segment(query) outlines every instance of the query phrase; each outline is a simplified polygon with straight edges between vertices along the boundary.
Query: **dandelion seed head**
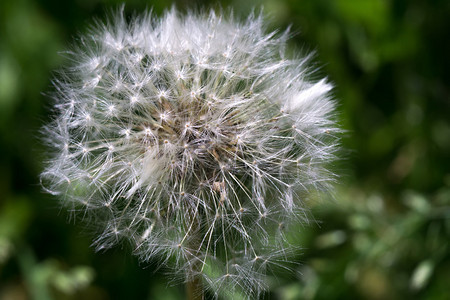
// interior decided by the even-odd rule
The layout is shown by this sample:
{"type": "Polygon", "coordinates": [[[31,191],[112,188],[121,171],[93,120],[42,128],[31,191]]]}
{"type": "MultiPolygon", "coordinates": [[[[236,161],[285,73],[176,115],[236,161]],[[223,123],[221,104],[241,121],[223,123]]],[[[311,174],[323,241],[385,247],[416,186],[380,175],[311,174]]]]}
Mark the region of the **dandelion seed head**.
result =
{"type": "Polygon", "coordinates": [[[244,24],[214,12],[207,14],[189,13],[182,17],[173,9],[159,19],[147,13],[127,21],[121,12],[107,22],[94,28],[73,53],[74,66],[61,70],[61,80],[55,80],[55,120],[43,128],[54,153],[41,176],[47,191],[62,195],[63,204],[99,228],[99,233],[94,243],[98,250],[110,248],[127,240],[143,262],[158,258],[175,270],[187,270],[192,274],[200,274],[215,292],[231,287],[241,289],[251,297],[266,289],[267,269],[271,262],[281,265],[281,253],[288,252],[288,242],[282,236],[291,221],[304,215],[305,203],[311,190],[329,190],[334,176],[326,167],[335,158],[340,130],[334,122],[335,105],[330,94],[332,86],[325,78],[317,82],[308,81],[307,59],[285,59],[286,34],[265,33],[262,17],[251,16],[244,24]],[[204,271],[212,265],[221,268],[221,274],[204,271]],[[280,239],[270,238],[279,233],[280,239]]]}

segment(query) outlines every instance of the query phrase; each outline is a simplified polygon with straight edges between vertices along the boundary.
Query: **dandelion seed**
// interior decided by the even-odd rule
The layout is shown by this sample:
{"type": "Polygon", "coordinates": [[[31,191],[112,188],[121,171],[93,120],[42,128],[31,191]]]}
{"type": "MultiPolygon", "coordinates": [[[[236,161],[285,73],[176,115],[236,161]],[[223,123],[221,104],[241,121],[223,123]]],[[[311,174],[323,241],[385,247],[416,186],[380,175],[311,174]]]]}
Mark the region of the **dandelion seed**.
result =
{"type": "Polygon", "coordinates": [[[55,120],[44,128],[49,145],[57,154],[49,159],[42,178],[46,190],[61,197],[63,204],[96,227],[99,233],[94,242],[98,250],[110,248],[124,241],[128,241],[142,261],[159,258],[187,281],[200,281],[216,295],[235,289],[245,292],[249,298],[254,298],[267,288],[270,266],[283,265],[291,248],[283,236],[290,223],[304,217],[305,203],[311,190],[329,190],[334,176],[326,167],[334,158],[339,130],[334,121],[335,104],[330,95],[332,85],[325,79],[315,82],[307,80],[306,59],[285,59],[286,34],[264,34],[263,18],[252,16],[243,24],[213,12],[208,15],[189,13],[183,17],[171,9],[158,22],[149,12],[125,22],[122,12],[115,15],[108,23],[94,28],[78,51],[73,52],[74,65],[62,71],[61,80],[55,80],[55,120]]]}
{"type": "Polygon", "coordinates": [[[134,95],[130,97],[130,103],[133,104],[138,103],[139,101],[139,97],[138,95],[134,95]]]}

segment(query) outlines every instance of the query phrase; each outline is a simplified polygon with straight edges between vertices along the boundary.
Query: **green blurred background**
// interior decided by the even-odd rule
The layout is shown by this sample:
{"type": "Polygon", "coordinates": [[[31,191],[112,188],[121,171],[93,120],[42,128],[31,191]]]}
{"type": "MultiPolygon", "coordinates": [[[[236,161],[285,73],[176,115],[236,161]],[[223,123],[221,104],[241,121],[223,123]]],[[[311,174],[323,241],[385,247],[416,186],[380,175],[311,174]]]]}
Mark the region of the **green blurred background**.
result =
{"type": "MultiPolygon", "coordinates": [[[[333,198],[309,203],[316,221],[299,229],[299,244],[304,248],[296,257],[299,263],[292,274],[280,274],[264,299],[450,299],[450,63],[450,0],[386,0],[248,0],[210,1],[127,1],[126,12],[139,11],[152,6],[157,15],[174,4],[181,10],[203,7],[233,9],[237,17],[244,18],[254,8],[261,9],[270,19],[270,29],[291,27],[295,35],[289,46],[297,51],[315,51],[319,77],[326,75],[336,84],[335,95],[338,100],[341,122],[347,133],[343,139],[343,160],[336,168],[341,177],[333,198]]],[[[85,31],[94,17],[103,18],[106,10],[117,7],[120,1],[84,0],[2,0],[0,7],[0,300],[44,299],[185,299],[183,286],[169,284],[163,268],[155,273],[153,264],[140,265],[127,249],[118,248],[97,254],[90,245],[92,238],[82,226],[68,222],[68,214],[60,209],[56,199],[42,192],[38,179],[45,150],[37,138],[39,129],[49,118],[50,99],[41,93],[51,90],[52,71],[65,62],[58,53],[66,49],[76,35],[85,31]]]]}

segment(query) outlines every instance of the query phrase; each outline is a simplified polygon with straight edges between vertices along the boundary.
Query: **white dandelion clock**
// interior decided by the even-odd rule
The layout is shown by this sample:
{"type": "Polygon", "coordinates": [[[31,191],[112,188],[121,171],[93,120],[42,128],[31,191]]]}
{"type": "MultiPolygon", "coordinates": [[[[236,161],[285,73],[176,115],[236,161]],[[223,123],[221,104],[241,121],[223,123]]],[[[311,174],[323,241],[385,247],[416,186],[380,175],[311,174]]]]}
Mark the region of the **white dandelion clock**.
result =
{"type": "Polygon", "coordinates": [[[190,13],[183,17],[172,9],[161,18],[154,17],[149,13],[126,20],[121,12],[105,24],[96,26],[69,55],[73,61],[72,65],[62,70],[55,81],[55,119],[44,128],[47,141],[53,153],[42,176],[45,188],[60,197],[64,206],[96,227],[100,232],[94,243],[98,249],[105,249],[127,241],[142,261],[158,261],[182,273],[186,281],[207,287],[217,295],[226,290],[239,290],[254,298],[267,287],[266,279],[272,265],[283,265],[289,246],[282,236],[290,222],[304,217],[305,203],[311,191],[329,189],[333,176],[326,166],[335,159],[339,129],[333,120],[334,104],[329,94],[332,87],[325,78],[315,83],[308,80],[307,59],[291,59],[285,58],[286,34],[266,34],[261,17],[250,17],[243,24],[214,13],[203,15],[190,13]]]}

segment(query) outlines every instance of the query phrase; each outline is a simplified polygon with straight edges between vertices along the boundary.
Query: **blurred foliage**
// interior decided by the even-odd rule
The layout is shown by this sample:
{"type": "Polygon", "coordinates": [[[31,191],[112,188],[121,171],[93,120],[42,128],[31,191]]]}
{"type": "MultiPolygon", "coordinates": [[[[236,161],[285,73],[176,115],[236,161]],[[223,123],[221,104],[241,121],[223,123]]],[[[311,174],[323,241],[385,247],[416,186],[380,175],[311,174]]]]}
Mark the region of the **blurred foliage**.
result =
{"type": "MultiPolygon", "coordinates": [[[[446,0],[306,0],[214,1],[135,1],[127,1],[126,11],[130,13],[152,7],[157,15],[174,4],[181,10],[206,7],[233,9],[236,15],[243,18],[254,8],[268,14],[272,29],[291,27],[294,34],[292,50],[316,50],[318,75],[326,74],[336,85],[335,94],[340,104],[342,124],[346,131],[344,161],[335,168],[342,176],[333,198],[310,203],[316,222],[298,228],[299,243],[304,249],[297,257],[300,264],[294,275],[280,274],[266,299],[338,299],[345,298],[382,299],[447,299],[450,274],[450,84],[449,62],[450,2],[446,0]]],[[[117,7],[122,1],[83,0],[62,1],[50,0],[0,1],[0,299],[184,299],[183,287],[169,285],[163,270],[154,271],[151,265],[139,265],[126,249],[117,249],[103,253],[93,253],[90,234],[67,222],[67,213],[60,212],[57,200],[41,192],[38,175],[42,167],[43,148],[37,137],[40,126],[49,119],[48,98],[41,93],[48,91],[53,70],[64,62],[58,53],[65,50],[77,34],[86,30],[93,17],[103,18],[107,10],[117,7]]]]}

